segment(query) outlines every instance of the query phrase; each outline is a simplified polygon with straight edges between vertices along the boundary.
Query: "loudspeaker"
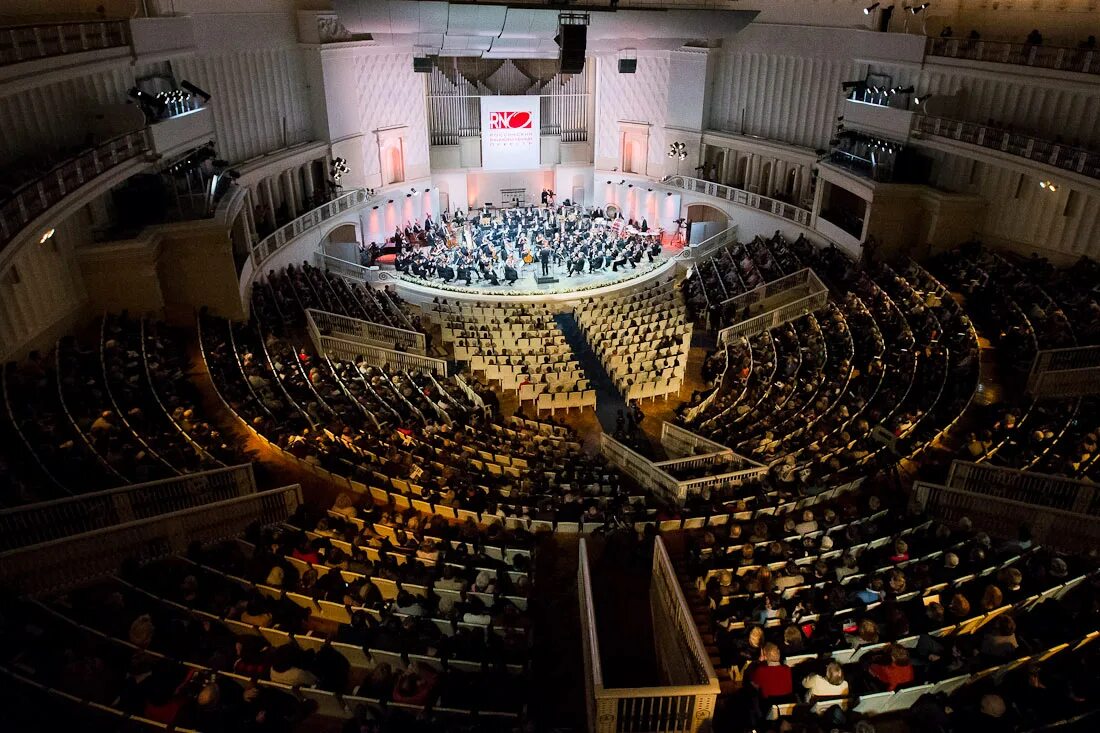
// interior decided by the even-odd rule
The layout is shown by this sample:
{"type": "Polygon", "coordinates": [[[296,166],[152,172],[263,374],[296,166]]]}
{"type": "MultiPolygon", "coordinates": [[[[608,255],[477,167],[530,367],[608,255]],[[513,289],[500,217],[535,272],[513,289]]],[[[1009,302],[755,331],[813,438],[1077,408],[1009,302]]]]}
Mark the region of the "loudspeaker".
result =
{"type": "Polygon", "coordinates": [[[430,73],[432,69],[432,61],[431,57],[423,57],[413,56],[413,69],[415,73],[430,73]]]}
{"type": "Polygon", "coordinates": [[[632,74],[636,73],[637,63],[637,59],[618,59],[618,72],[622,74],[632,74]]]}
{"type": "Polygon", "coordinates": [[[559,281],[557,277],[551,276],[536,276],[536,280],[538,285],[558,283],[559,281]]]}
{"type": "Polygon", "coordinates": [[[559,64],[561,73],[583,73],[586,49],[586,41],[587,25],[559,25],[558,43],[560,47],[559,64]]]}

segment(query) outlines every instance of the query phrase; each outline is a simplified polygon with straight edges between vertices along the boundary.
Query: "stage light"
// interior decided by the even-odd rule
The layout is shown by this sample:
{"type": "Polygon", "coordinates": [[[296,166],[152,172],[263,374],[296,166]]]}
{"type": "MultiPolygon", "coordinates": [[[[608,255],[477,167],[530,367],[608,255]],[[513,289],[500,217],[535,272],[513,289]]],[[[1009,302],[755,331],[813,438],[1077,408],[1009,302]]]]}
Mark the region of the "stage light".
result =
{"type": "Polygon", "coordinates": [[[1053,183],[1049,183],[1048,186],[1048,190],[1052,192],[1056,192],[1058,190],[1057,186],[1053,183]]]}
{"type": "Polygon", "coordinates": [[[611,185],[612,183],[612,181],[610,180],[608,180],[606,181],[607,185],[611,185]]]}
{"type": "Polygon", "coordinates": [[[43,244],[54,236],[55,232],[55,228],[51,228],[43,233],[40,239],[40,244],[43,244]]]}
{"type": "Polygon", "coordinates": [[[880,6],[880,2],[876,2],[869,6],[864,8],[863,12],[865,15],[869,15],[876,9],[880,6]]]}
{"type": "Polygon", "coordinates": [[[621,179],[619,183],[620,186],[625,184],[625,179],[621,179]]]}
{"type": "Polygon", "coordinates": [[[672,195],[672,193],[670,192],[666,192],[666,196],[669,197],[673,196],[672,195]]]}
{"type": "Polygon", "coordinates": [[[411,198],[412,194],[411,193],[407,193],[406,196],[406,198],[411,198]]]}
{"type": "Polygon", "coordinates": [[[628,184],[628,188],[633,188],[633,184],[628,184]]]}
{"type": "Polygon", "coordinates": [[[653,190],[652,188],[648,188],[647,190],[648,192],[652,192],[653,190]]]}
{"type": "Polygon", "coordinates": [[[374,205],[372,208],[372,210],[376,210],[380,207],[378,205],[374,205]]]}
{"type": "Polygon", "coordinates": [[[393,199],[389,199],[387,203],[389,204],[393,204],[394,202],[394,200],[393,199]]]}

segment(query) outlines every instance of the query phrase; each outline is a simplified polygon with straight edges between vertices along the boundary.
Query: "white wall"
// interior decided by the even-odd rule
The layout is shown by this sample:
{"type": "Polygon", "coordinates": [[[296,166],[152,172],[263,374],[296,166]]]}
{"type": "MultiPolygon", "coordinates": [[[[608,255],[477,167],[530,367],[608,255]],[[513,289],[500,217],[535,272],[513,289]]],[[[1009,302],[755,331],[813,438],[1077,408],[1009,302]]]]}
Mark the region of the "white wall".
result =
{"type": "Polygon", "coordinates": [[[297,42],[293,15],[289,12],[264,12],[260,13],[231,13],[195,16],[194,22],[199,51],[194,55],[174,60],[172,66],[178,80],[187,79],[211,94],[219,155],[232,162],[239,162],[284,146],[284,119],[286,132],[285,144],[292,144],[311,139],[314,132],[304,63],[297,42]]]}
{"type": "Polygon", "coordinates": [[[430,171],[427,120],[423,77],[412,71],[412,53],[394,52],[383,49],[352,48],[348,49],[323,49],[309,57],[311,64],[319,64],[323,73],[325,121],[323,126],[333,144],[344,140],[345,148],[333,152],[347,158],[352,171],[348,176],[349,185],[376,187],[383,185],[377,131],[404,127],[404,172],[406,181],[426,177],[430,171]]]}
{"type": "Polygon", "coordinates": [[[51,342],[76,323],[87,295],[74,254],[74,248],[87,241],[89,228],[84,212],[80,212],[55,226],[55,235],[45,243],[23,247],[5,265],[0,275],[0,358],[7,359],[21,357],[31,348],[49,348],[51,342]]]}
{"type": "Polygon", "coordinates": [[[1044,255],[1064,260],[1076,259],[1080,256],[1100,257],[1100,197],[1094,188],[1086,192],[1064,184],[1054,193],[1039,187],[1039,177],[945,153],[934,152],[934,183],[947,189],[977,194],[989,203],[984,219],[975,226],[986,241],[1026,252],[1039,251],[1044,255]]]}
{"type": "Polygon", "coordinates": [[[589,60],[597,64],[595,167],[601,170],[618,169],[621,162],[619,121],[649,124],[648,175],[661,177],[667,158],[666,125],[670,59],[667,53],[638,55],[636,74],[619,74],[616,57],[601,57],[589,60]]]}

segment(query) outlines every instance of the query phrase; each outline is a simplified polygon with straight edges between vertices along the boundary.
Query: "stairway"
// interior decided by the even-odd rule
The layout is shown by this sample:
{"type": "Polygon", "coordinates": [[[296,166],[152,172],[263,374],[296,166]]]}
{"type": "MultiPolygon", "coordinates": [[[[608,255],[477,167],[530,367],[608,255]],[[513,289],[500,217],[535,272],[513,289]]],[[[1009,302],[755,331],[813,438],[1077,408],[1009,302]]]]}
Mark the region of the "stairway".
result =
{"type": "Polygon", "coordinates": [[[730,677],[728,668],[722,666],[712,624],[709,604],[704,595],[697,590],[694,579],[689,572],[683,532],[661,534],[676,573],[679,584],[692,614],[693,619],[720,684],[721,692],[725,694],[733,693],[740,689],[740,683],[736,682],[730,677]]]}
{"type": "Polygon", "coordinates": [[[596,393],[596,413],[604,432],[614,434],[617,415],[620,410],[626,414],[627,405],[610,376],[587,341],[583,332],[572,311],[555,314],[554,319],[569,344],[591,387],[596,393]]]}

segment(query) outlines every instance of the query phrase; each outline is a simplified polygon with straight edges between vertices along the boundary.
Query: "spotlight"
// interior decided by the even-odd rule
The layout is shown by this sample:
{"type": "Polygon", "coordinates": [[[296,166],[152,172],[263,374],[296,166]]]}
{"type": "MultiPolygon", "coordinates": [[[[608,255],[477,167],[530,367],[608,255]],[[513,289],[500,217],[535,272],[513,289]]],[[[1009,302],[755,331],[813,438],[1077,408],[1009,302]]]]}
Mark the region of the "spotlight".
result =
{"type": "Polygon", "coordinates": [[[907,86],[909,87],[897,88],[893,92],[900,94],[913,94],[915,91],[915,87],[911,86],[907,86]]]}
{"type": "Polygon", "coordinates": [[[628,188],[633,188],[633,184],[628,184],[628,188]]]}
{"type": "Polygon", "coordinates": [[[880,2],[876,2],[869,6],[864,8],[863,12],[865,15],[869,15],[876,9],[880,6],[880,2]]]}
{"type": "Polygon", "coordinates": [[[416,187],[412,187],[411,189],[411,193],[416,193],[417,191],[416,187]]]}
{"type": "Polygon", "coordinates": [[[55,233],[55,228],[51,228],[43,233],[40,239],[40,244],[44,243],[53,237],[55,233]]]}
{"type": "Polygon", "coordinates": [[[928,98],[923,98],[919,96],[915,96],[913,100],[916,106],[920,106],[925,99],[927,99],[928,98]]]}
{"type": "Polygon", "coordinates": [[[411,198],[412,194],[411,193],[407,193],[406,196],[406,198],[411,198]]]}
{"type": "Polygon", "coordinates": [[[666,196],[669,197],[671,197],[672,193],[670,192],[666,192],[666,196]]]}
{"type": "Polygon", "coordinates": [[[611,180],[607,180],[606,183],[607,185],[611,185],[612,183],[612,181],[611,180]]]}
{"type": "Polygon", "coordinates": [[[1039,182],[1039,184],[1040,188],[1045,189],[1047,188],[1048,182],[1044,180],[1039,182]]]}
{"type": "Polygon", "coordinates": [[[393,199],[389,199],[387,203],[389,204],[393,204],[394,202],[394,200],[393,199]]]}
{"type": "Polygon", "coordinates": [[[380,207],[378,205],[374,205],[372,208],[372,210],[376,210],[380,207]]]}
{"type": "Polygon", "coordinates": [[[1048,190],[1052,192],[1056,192],[1058,190],[1057,186],[1053,183],[1049,183],[1048,186],[1048,190]]]}
{"type": "Polygon", "coordinates": [[[648,192],[652,192],[653,190],[652,188],[648,188],[647,190],[648,192]]]}
{"type": "Polygon", "coordinates": [[[204,103],[210,101],[211,95],[207,92],[197,86],[186,80],[182,80],[179,85],[184,89],[202,98],[204,103]]]}
{"type": "Polygon", "coordinates": [[[620,186],[625,184],[625,179],[621,179],[619,183],[620,186]]]}

